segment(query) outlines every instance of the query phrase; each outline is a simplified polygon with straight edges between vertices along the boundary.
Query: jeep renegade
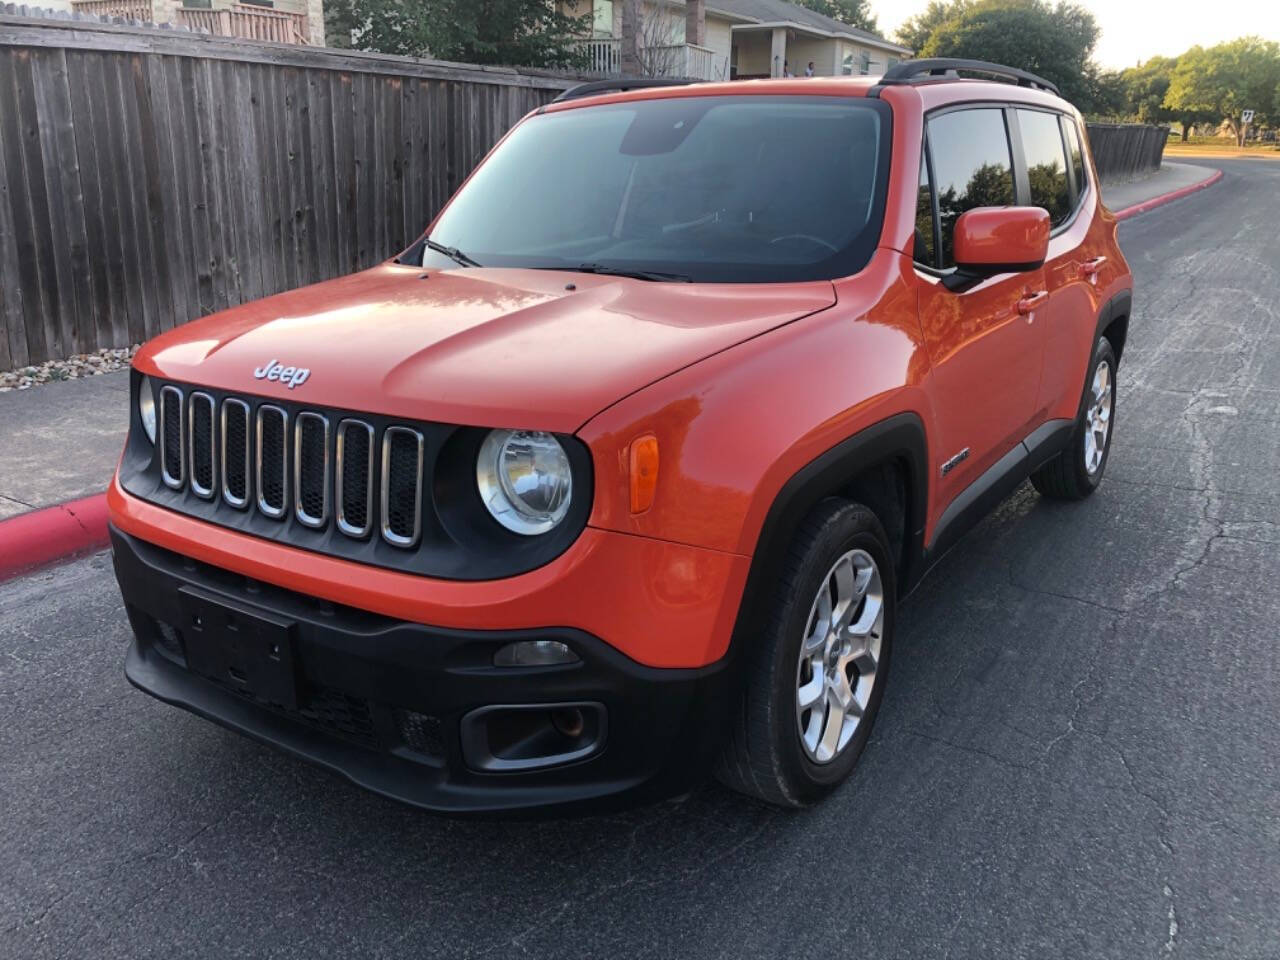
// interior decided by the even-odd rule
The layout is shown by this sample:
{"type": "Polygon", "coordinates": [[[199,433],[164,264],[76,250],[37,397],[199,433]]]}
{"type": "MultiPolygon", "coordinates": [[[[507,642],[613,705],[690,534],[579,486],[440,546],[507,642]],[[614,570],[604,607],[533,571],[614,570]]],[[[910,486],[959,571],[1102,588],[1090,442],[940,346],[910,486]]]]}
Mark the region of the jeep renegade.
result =
{"type": "Polygon", "coordinates": [[[150,695],[325,766],[368,788],[435,811],[501,812],[632,802],[679,793],[713,770],[732,787],[785,807],[812,803],[846,779],[864,747],[885,691],[899,602],[964,532],[1027,477],[1045,497],[1083,499],[1101,482],[1115,428],[1117,368],[1125,346],[1132,280],[1100,193],[1082,118],[1046,80],[989,63],[919,60],[896,65],[882,78],[824,78],[709,84],[614,81],[579,86],[517,123],[414,244],[390,263],[188,323],[148,343],[133,362],[130,436],[109,496],[115,566],[134,633],[126,676],[150,695]]]}

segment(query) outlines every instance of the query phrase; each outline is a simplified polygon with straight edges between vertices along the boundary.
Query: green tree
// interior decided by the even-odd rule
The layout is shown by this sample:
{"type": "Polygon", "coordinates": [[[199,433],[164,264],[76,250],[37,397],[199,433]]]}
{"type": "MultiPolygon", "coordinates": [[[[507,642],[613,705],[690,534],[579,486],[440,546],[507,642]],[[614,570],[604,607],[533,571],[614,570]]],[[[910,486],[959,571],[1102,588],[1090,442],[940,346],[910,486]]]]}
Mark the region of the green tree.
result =
{"type": "Polygon", "coordinates": [[[823,14],[848,25],[873,33],[878,31],[876,19],[870,9],[868,0],[794,0],[797,4],[823,14]]]}
{"type": "Polygon", "coordinates": [[[1245,37],[1209,48],[1194,47],[1181,56],[1172,72],[1163,104],[1169,110],[1190,112],[1213,118],[1213,122],[1227,122],[1240,145],[1244,142],[1244,129],[1240,119],[1242,111],[1249,108],[1255,111],[1254,123],[1259,125],[1280,120],[1280,105],[1277,101],[1277,89],[1280,85],[1280,44],[1255,37],[1245,37]]]}
{"type": "Polygon", "coordinates": [[[1156,56],[1136,66],[1122,71],[1121,76],[1125,99],[1125,113],[1142,123],[1162,124],[1179,123],[1182,129],[1182,140],[1186,140],[1191,130],[1198,124],[1214,123],[1216,119],[1212,113],[1188,108],[1172,109],[1164,104],[1174,71],[1178,63],[1178,58],[1156,56]]]}
{"type": "Polygon", "coordinates": [[[907,19],[896,32],[897,41],[913,50],[918,57],[938,27],[971,6],[971,0],[931,0],[926,9],[921,13],[907,19]]]}
{"type": "Polygon", "coordinates": [[[986,60],[1027,70],[1042,76],[1058,85],[1064,97],[1086,110],[1090,110],[1096,69],[1090,61],[1099,32],[1096,21],[1086,9],[1065,0],[1053,6],[1043,0],[978,0],[946,19],[933,29],[927,41],[916,55],[924,57],[960,57],[986,60]]]}
{"type": "Polygon", "coordinates": [[[561,14],[552,0],[328,0],[325,5],[326,31],[330,45],[386,53],[429,57],[459,62],[521,66],[558,67],[579,66],[582,58],[572,41],[588,32],[590,15],[576,18],[561,14]]]}

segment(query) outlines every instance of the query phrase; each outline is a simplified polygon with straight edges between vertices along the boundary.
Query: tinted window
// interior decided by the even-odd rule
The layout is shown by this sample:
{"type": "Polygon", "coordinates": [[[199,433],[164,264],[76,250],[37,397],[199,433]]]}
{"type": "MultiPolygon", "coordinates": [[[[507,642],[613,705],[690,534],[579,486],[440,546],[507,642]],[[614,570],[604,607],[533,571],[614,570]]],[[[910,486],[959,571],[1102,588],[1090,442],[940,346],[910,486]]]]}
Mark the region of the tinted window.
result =
{"type": "MultiPolygon", "coordinates": [[[[432,239],[459,249],[483,265],[571,269],[590,263],[611,269],[676,274],[707,283],[827,279],[855,274],[868,260],[880,233],[887,176],[890,111],[881,101],[820,97],[711,96],[669,98],[580,107],[537,115],[520,124],[453,199],[434,227],[432,239]]],[[[453,264],[428,251],[423,263],[448,267],[453,264]]]]}
{"type": "Polygon", "coordinates": [[[1075,180],[1080,194],[1084,194],[1086,187],[1086,177],[1081,146],[1075,122],[1069,118],[1063,118],[1063,125],[1066,131],[1069,158],[1075,174],[1075,180]]]}
{"type": "Polygon", "coordinates": [[[1030,204],[1048,210],[1053,226],[1062,223],[1071,213],[1070,193],[1062,135],[1057,114],[1019,109],[1017,114],[1030,188],[1030,204]]]}
{"type": "Polygon", "coordinates": [[[914,261],[931,266],[936,265],[934,243],[933,201],[926,160],[926,155],[922,152],[915,222],[914,261]]]}
{"type": "Polygon", "coordinates": [[[982,108],[948,113],[929,121],[928,136],[933,166],[941,226],[942,266],[954,266],[953,239],[955,222],[963,212],[978,207],[1014,205],[1014,184],[1008,139],[1002,110],[997,108],[982,108]]]}

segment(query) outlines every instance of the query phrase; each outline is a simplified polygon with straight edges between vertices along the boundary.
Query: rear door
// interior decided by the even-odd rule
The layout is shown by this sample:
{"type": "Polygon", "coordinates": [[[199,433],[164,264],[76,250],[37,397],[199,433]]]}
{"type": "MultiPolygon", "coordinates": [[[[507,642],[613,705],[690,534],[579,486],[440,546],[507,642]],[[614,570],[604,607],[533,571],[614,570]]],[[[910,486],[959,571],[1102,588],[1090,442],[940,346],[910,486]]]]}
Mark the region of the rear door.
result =
{"type": "Polygon", "coordinates": [[[1045,346],[1036,410],[1042,419],[1074,417],[1083,382],[1084,368],[1089,359],[1097,310],[1096,269],[1102,266],[1089,242],[1089,217],[1081,214],[1086,191],[1078,135],[1073,121],[1054,111],[1020,106],[1014,110],[1015,154],[1020,147],[1025,190],[1021,203],[1046,209],[1050,215],[1051,235],[1044,276],[1048,299],[1036,317],[1045,346]]]}
{"type": "Polygon", "coordinates": [[[954,268],[953,228],[961,213],[977,207],[1014,205],[1017,195],[1011,145],[1004,107],[985,105],[948,110],[931,116],[927,123],[925,176],[918,205],[916,254],[921,323],[935,378],[935,465],[939,505],[946,504],[1023,439],[1031,431],[1039,390],[1043,347],[1034,314],[1019,313],[1019,302],[1044,289],[1043,270],[998,275],[959,293],[947,289],[940,280],[954,268]]]}

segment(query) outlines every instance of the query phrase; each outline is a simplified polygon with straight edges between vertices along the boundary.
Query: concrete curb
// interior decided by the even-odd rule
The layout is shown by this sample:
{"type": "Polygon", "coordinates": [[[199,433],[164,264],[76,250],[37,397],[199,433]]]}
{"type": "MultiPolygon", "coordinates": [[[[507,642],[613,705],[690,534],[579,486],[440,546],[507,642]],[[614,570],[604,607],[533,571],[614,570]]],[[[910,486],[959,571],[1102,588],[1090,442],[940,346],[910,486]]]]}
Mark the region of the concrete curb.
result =
{"type": "Polygon", "coordinates": [[[1117,220],[1125,220],[1179,199],[1217,183],[1223,176],[1223,171],[1216,170],[1203,180],[1190,185],[1130,206],[1112,213],[1117,220]]]}
{"type": "Polygon", "coordinates": [[[102,493],[20,515],[0,522],[0,582],[51,564],[105,548],[108,544],[106,495],[102,493]]]}

